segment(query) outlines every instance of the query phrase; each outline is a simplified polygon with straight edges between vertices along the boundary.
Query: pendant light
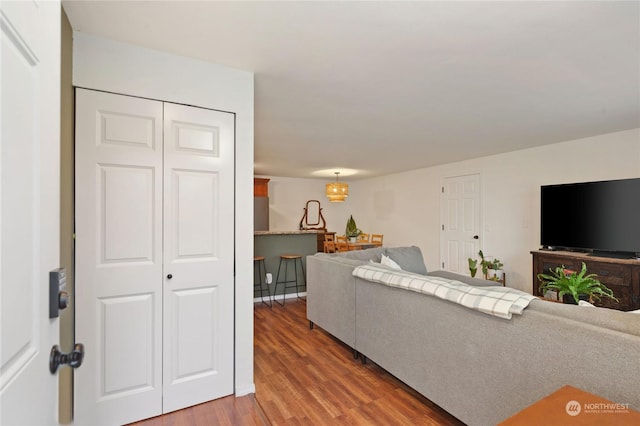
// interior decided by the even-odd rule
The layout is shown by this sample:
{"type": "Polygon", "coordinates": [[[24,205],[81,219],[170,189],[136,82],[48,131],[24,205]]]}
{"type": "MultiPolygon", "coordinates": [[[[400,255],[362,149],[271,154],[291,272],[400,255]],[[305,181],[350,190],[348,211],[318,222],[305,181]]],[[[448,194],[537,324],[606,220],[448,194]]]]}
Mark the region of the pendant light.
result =
{"type": "Polygon", "coordinates": [[[339,176],[340,172],[334,172],[336,175],[336,181],[331,183],[326,183],[326,195],[330,202],[344,202],[346,197],[348,196],[348,183],[339,182],[339,176]]]}

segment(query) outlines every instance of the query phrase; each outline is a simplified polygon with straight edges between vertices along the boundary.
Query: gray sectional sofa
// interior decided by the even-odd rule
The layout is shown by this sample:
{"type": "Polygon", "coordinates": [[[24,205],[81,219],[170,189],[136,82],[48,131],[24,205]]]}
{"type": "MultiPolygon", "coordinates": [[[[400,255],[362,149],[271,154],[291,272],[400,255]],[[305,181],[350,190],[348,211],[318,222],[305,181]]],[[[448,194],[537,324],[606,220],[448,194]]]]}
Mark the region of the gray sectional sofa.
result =
{"type": "Polygon", "coordinates": [[[471,285],[490,286],[494,283],[440,271],[427,273],[421,252],[418,247],[380,248],[334,254],[320,253],[307,257],[307,316],[309,320],[377,364],[462,421],[471,425],[489,425],[498,423],[567,384],[640,411],[640,315],[606,309],[566,305],[535,299],[521,314],[508,319],[498,318],[439,298],[354,277],[353,269],[371,261],[380,262],[382,253],[387,255],[407,271],[421,275],[458,279],[471,285]]]}

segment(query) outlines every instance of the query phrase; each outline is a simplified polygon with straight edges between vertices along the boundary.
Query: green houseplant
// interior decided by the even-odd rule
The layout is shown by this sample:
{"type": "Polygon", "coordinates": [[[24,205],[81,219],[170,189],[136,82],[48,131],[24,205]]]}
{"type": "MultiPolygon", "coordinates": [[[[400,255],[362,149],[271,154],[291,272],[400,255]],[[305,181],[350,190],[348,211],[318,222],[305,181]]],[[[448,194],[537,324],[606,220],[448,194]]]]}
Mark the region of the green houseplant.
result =
{"type": "Polygon", "coordinates": [[[493,262],[491,259],[491,257],[485,258],[484,254],[482,250],[481,249],[478,253],[478,254],[480,258],[480,263],[482,272],[484,279],[488,279],[489,268],[490,269],[492,269],[493,262]]]}
{"type": "Polygon", "coordinates": [[[490,261],[489,262],[488,266],[489,272],[488,270],[489,279],[496,281],[501,281],[503,277],[503,271],[502,269],[504,265],[499,259],[494,259],[490,261]]]}
{"type": "Polygon", "coordinates": [[[353,218],[351,214],[346,224],[346,227],[345,234],[347,238],[354,239],[358,237],[362,232],[359,228],[358,230],[355,220],[353,218]]]}
{"type": "Polygon", "coordinates": [[[476,259],[468,258],[468,260],[470,275],[471,277],[475,277],[475,276],[477,272],[477,266],[478,260],[476,259]]]}
{"type": "Polygon", "coordinates": [[[541,273],[536,276],[541,283],[538,290],[544,295],[545,291],[552,290],[558,292],[558,296],[562,298],[565,303],[570,303],[577,304],[581,298],[588,299],[591,303],[594,299],[598,300],[602,297],[606,297],[618,302],[618,299],[614,296],[613,291],[600,282],[595,274],[587,274],[586,264],[582,262],[581,272],[568,270],[563,266],[549,269],[550,274],[541,273]]]}

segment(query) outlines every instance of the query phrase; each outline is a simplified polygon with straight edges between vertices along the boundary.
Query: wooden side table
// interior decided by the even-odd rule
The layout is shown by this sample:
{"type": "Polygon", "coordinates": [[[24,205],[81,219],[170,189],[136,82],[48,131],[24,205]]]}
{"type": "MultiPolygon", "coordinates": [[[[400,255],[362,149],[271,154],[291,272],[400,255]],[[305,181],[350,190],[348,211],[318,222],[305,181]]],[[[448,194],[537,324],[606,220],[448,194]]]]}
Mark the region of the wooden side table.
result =
{"type": "Polygon", "coordinates": [[[635,426],[640,425],[640,413],[629,408],[625,401],[613,402],[574,387],[567,385],[555,392],[500,423],[499,426],[520,426],[540,425],[551,426],[555,425],[568,426],[574,425],[589,426],[615,425],[620,426],[635,426]]]}

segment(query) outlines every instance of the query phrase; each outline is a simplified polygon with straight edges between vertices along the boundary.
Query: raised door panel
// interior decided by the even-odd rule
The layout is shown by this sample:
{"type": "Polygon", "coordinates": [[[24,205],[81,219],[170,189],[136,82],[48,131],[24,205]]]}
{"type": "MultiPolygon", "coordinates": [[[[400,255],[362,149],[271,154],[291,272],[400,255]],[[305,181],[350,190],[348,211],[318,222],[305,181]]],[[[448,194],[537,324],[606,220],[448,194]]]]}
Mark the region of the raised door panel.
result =
{"type": "Polygon", "coordinates": [[[99,262],[103,266],[126,262],[154,262],[154,196],[155,170],[151,167],[139,167],[98,165],[99,181],[99,198],[100,206],[98,212],[100,251],[99,262]]]}
{"type": "Polygon", "coordinates": [[[97,351],[101,373],[98,400],[116,398],[129,394],[148,391],[157,386],[153,368],[158,362],[159,353],[154,353],[153,339],[155,327],[153,311],[154,305],[154,294],[142,294],[120,297],[100,298],[97,312],[101,318],[97,351]],[[136,348],[132,350],[113,351],[108,348],[136,348]],[[141,319],[136,321],[129,320],[136,317],[141,319]]]}
{"type": "Polygon", "coordinates": [[[218,346],[216,340],[217,336],[214,329],[214,319],[217,313],[219,300],[215,288],[206,287],[190,290],[176,291],[172,293],[172,308],[173,314],[172,333],[174,339],[171,343],[173,354],[170,375],[172,384],[193,379],[206,375],[216,374],[218,362],[214,348],[218,346]],[[190,349],[197,346],[197,352],[190,349]]]}
{"type": "Polygon", "coordinates": [[[162,103],[154,101],[80,89],[76,89],[76,340],[85,343],[85,365],[75,375],[74,416],[76,424],[121,424],[161,414],[162,410],[162,160],[162,103]]]}
{"type": "Polygon", "coordinates": [[[219,250],[219,236],[218,227],[219,206],[216,202],[218,191],[218,174],[214,172],[197,172],[182,170],[174,170],[172,178],[173,182],[173,203],[171,207],[173,214],[173,236],[175,243],[173,247],[173,262],[178,261],[211,258],[216,257],[219,250]]]}

